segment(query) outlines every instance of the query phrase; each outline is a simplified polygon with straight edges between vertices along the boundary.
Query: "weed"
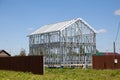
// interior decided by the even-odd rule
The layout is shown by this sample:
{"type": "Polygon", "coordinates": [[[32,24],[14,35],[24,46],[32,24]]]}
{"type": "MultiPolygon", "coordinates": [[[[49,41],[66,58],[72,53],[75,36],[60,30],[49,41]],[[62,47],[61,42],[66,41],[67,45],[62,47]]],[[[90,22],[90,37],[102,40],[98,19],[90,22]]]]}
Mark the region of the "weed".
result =
{"type": "Polygon", "coordinates": [[[27,73],[21,72],[10,71],[0,70],[0,80],[114,80],[112,79],[116,80],[119,80],[120,76],[120,70],[96,70],[90,69],[84,70],[79,68],[73,69],[66,68],[64,69],[65,68],[61,69],[51,69],[45,68],[45,74],[43,75],[38,75],[26,72],[27,73]]]}

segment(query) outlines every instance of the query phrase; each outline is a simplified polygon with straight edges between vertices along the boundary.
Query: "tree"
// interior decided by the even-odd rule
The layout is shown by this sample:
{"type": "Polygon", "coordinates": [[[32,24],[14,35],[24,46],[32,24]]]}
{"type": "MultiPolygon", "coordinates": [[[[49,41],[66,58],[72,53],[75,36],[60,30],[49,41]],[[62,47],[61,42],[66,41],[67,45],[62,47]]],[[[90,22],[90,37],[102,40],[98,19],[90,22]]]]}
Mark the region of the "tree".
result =
{"type": "MultiPolygon", "coordinates": [[[[85,57],[86,57],[85,53],[85,49],[81,46],[83,45],[81,45],[79,50],[81,51],[79,51],[81,56],[83,57],[82,64],[82,65],[87,63],[84,62],[86,62],[85,57]]],[[[86,66],[85,64],[84,66],[86,66]]]]}
{"type": "Polygon", "coordinates": [[[43,51],[40,47],[40,55],[43,55],[43,51]]]}
{"type": "Polygon", "coordinates": [[[85,55],[85,51],[83,47],[81,45],[79,50],[80,54],[81,55],[85,55]]]}
{"type": "Polygon", "coordinates": [[[19,56],[26,56],[26,52],[25,49],[22,48],[20,52],[19,56]]]}
{"type": "Polygon", "coordinates": [[[99,50],[96,49],[96,53],[99,53],[99,50]]]}
{"type": "Polygon", "coordinates": [[[93,55],[100,52],[99,51],[97,48],[94,52],[93,50],[92,53],[93,55]]]}

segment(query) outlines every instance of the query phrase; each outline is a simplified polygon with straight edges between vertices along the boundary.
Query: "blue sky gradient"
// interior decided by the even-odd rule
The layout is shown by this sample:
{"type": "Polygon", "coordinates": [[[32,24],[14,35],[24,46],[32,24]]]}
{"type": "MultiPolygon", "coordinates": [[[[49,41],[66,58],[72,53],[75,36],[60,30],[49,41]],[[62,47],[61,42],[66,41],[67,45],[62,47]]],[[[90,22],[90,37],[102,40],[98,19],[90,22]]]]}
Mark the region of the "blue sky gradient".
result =
{"type": "MultiPolygon", "coordinates": [[[[27,54],[29,50],[29,41],[27,35],[39,28],[41,26],[48,24],[50,24],[66,20],[69,20],[74,18],[78,18],[78,17],[82,18],[95,29],[99,32],[97,35],[97,41],[96,39],[97,45],[97,49],[100,51],[113,51],[113,42],[115,39],[117,29],[119,21],[120,21],[120,11],[119,13],[120,7],[120,1],[118,0],[0,0],[0,49],[4,49],[9,52],[13,55],[18,55],[21,49],[22,48],[26,49],[27,54]],[[118,9],[118,13],[116,15],[115,13],[118,9]]],[[[120,52],[120,41],[119,36],[120,38],[120,32],[116,43],[117,48],[116,51],[120,52]]]]}

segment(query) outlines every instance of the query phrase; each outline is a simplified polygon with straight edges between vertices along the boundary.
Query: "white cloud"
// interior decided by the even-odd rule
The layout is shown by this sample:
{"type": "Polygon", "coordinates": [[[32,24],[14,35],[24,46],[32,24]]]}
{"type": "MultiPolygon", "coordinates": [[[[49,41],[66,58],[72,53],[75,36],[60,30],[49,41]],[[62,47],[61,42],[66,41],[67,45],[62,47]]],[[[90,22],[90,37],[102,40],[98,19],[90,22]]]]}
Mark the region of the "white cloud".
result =
{"type": "Polygon", "coordinates": [[[106,33],[108,31],[105,29],[101,29],[96,31],[98,32],[96,33],[106,33]]]}
{"type": "Polygon", "coordinates": [[[26,30],[31,31],[35,29],[31,27],[26,30]]]}
{"type": "Polygon", "coordinates": [[[115,15],[119,15],[120,17],[120,9],[116,10],[114,13],[115,15]]]}

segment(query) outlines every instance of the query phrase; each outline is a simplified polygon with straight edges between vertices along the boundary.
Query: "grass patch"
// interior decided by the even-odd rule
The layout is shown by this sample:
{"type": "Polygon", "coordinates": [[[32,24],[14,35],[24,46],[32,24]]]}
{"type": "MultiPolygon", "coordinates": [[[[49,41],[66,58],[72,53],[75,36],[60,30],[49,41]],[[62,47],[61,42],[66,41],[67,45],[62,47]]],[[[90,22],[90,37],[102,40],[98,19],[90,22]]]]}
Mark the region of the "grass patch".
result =
{"type": "Polygon", "coordinates": [[[10,71],[0,70],[0,80],[119,80],[120,78],[120,70],[94,70],[90,69],[84,70],[79,68],[73,69],[68,68],[64,69],[51,69],[45,68],[45,74],[43,75],[36,75],[28,72],[24,73],[25,72],[20,72],[10,71]]]}

